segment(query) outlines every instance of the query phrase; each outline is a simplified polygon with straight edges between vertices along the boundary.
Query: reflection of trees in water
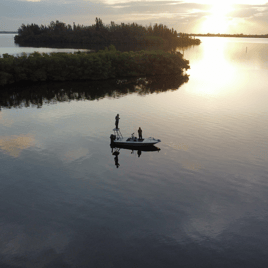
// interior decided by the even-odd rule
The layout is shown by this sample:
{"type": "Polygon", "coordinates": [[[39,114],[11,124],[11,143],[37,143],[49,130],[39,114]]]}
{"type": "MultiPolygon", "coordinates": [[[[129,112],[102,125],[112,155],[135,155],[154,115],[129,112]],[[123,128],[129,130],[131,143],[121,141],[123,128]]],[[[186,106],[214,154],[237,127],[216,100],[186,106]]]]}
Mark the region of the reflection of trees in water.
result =
{"type": "MultiPolygon", "coordinates": [[[[88,50],[89,53],[96,52],[100,50],[104,50],[105,48],[109,47],[110,44],[77,44],[73,43],[69,44],[64,44],[62,43],[50,45],[48,44],[39,43],[31,43],[30,47],[43,48],[52,48],[69,49],[75,49],[88,50]]],[[[138,51],[144,50],[148,51],[153,50],[159,50],[159,46],[155,45],[147,45],[127,44],[116,44],[114,45],[116,49],[117,50],[121,52],[138,51]]],[[[170,45],[166,44],[161,47],[161,50],[169,52],[173,52],[185,50],[195,47],[197,45],[188,44],[190,45],[178,46],[170,45]]],[[[19,47],[29,47],[29,44],[19,44],[19,47]]]]}
{"type": "Polygon", "coordinates": [[[49,83],[38,84],[29,86],[17,86],[9,87],[0,91],[0,107],[10,108],[31,107],[31,106],[41,108],[43,104],[62,102],[67,102],[73,100],[97,100],[106,97],[117,98],[132,93],[137,93],[141,95],[164,92],[170,90],[176,90],[189,79],[187,75],[182,76],[168,75],[163,76],[138,78],[121,79],[102,81],[89,81],[49,83]]]}

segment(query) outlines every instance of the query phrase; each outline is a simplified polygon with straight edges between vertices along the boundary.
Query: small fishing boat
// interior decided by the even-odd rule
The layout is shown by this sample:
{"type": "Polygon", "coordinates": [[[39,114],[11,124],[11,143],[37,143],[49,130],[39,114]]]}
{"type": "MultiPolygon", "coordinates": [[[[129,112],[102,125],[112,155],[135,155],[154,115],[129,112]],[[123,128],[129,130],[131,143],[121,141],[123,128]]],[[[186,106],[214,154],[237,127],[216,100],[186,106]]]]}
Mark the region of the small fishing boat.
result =
{"type": "Polygon", "coordinates": [[[113,129],[114,132],[115,133],[110,135],[111,145],[116,146],[127,146],[131,147],[135,146],[136,147],[151,146],[157,143],[161,142],[161,140],[160,139],[156,139],[152,137],[140,139],[134,136],[134,133],[131,134],[131,137],[125,138],[122,135],[119,128],[114,128],[116,129],[113,129]]]}

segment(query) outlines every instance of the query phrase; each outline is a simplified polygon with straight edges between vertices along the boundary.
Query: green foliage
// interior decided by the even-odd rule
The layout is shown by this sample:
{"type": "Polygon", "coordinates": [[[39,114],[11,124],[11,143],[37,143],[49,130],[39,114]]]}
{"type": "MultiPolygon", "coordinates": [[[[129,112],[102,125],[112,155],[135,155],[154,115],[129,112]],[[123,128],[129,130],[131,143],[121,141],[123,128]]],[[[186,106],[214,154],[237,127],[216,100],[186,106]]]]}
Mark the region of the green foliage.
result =
{"type": "Polygon", "coordinates": [[[0,59],[0,85],[2,86],[16,82],[30,81],[34,82],[39,81],[57,81],[80,80],[100,80],[120,77],[143,76],[147,75],[150,76],[166,74],[182,74],[183,69],[189,69],[189,62],[183,58],[181,53],[169,53],[161,51],[118,52],[113,45],[97,53],[78,53],[72,54],[62,53],[42,54],[35,52],[28,56],[25,54],[21,56],[17,57],[5,54],[0,59]]]}

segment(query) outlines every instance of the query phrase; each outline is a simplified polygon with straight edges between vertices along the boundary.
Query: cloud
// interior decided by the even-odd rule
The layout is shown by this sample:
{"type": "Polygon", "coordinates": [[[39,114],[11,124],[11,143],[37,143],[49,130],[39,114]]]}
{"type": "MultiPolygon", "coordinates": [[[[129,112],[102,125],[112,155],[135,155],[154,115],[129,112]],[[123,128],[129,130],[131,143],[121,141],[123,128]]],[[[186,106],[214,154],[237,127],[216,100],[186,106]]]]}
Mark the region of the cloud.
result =
{"type": "Polygon", "coordinates": [[[186,0],[177,1],[173,0],[140,0],[136,1],[122,0],[79,0],[75,1],[71,0],[60,0],[56,2],[51,0],[0,0],[1,9],[0,12],[0,30],[15,30],[19,28],[23,22],[25,24],[31,23],[44,24],[48,24],[53,20],[59,20],[69,24],[76,22],[76,24],[90,25],[94,23],[96,17],[101,18],[106,25],[112,21],[119,23],[123,22],[128,23],[135,22],[147,25],[157,23],[163,23],[169,27],[173,27],[179,32],[193,32],[198,29],[197,25],[203,22],[210,14],[212,6],[223,3],[232,6],[232,11],[228,13],[228,19],[233,22],[233,27],[232,31],[237,32],[250,33],[249,30],[254,29],[254,33],[264,33],[265,27],[262,27],[262,22],[265,26],[268,21],[268,17],[266,0],[258,0],[254,1],[246,0],[239,0],[219,2],[212,0],[194,0],[190,1],[186,0]],[[251,26],[247,28],[243,22],[250,19],[251,26]]]}
{"type": "Polygon", "coordinates": [[[64,155],[64,161],[67,162],[72,162],[85,157],[88,156],[89,152],[90,151],[86,148],[82,148],[83,147],[70,151],[66,152],[64,155]]]}
{"type": "Polygon", "coordinates": [[[16,158],[17,157],[20,155],[21,151],[30,147],[34,146],[35,142],[35,140],[34,136],[30,135],[23,135],[19,136],[0,136],[0,149],[4,151],[10,155],[11,156],[16,158]]]}
{"type": "Polygon", "coordinates": [[[33,2],[41,2],[41,0],[22,0],[20,1],[33,2]]]}
{"type": "Polygon", "coordinates": [[[234,9],[227,15],[232,18],[238,18],[236,17],[243,18],[250,18],[255,16],[260,13],[265,13],[265,10],[266,12],[268,7],[267,5],[263,6],[257,5],[253,6],[245,5],[236,5],[232,8],[234,9]]]}
{"type": "Polygon", "coordinates": [[[0,249],[1,263],[3,266],[3,263],[16,266],[32,267],[33,258],[37,258],[36,263],[34,267],[40,268],[51,262],[60,258],[63,251],[69,246],[71,230],[60,230],[52,226],[46,227],[40,225],[36,227],[32,228],[9,222],[1,222],[1,229],[0,227],[1,234],[0,249]]]}
{"type": "Polygon", "coordinates": [[[267,0],[221,0],[216,2],[215,0],[185,0],[182,2],[187,3],[191,3],[208,4],[220,4],[218,5],[225,4],[236,4],[253,5],[263,5],[267,3],[267,0]]]}
{"type": "Polygon", "coordinates": [[[5,119],[5,117],[3,113],[0,113],[0,124],[4,126],[9,127],[13,124],[14,121],[10,119],[5,119]]]}

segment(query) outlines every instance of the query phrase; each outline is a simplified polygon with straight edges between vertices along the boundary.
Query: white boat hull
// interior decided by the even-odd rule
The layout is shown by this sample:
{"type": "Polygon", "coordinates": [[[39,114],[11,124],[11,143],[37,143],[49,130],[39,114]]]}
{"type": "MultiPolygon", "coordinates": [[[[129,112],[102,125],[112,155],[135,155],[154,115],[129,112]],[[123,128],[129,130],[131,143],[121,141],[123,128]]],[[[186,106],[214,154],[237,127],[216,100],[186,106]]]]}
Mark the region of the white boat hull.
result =
{"type": "Polygon", "coordinates": [[[150,138],[147,138],[140,140],[136,138],[119,138],[114,140],[113,143],[114,145],[127,146],[135,146],[140,147],[147,146],[151,146],[160,142],[161,142],[161,140],[152,138],[153,137],[148,137],[150,138]]]}

